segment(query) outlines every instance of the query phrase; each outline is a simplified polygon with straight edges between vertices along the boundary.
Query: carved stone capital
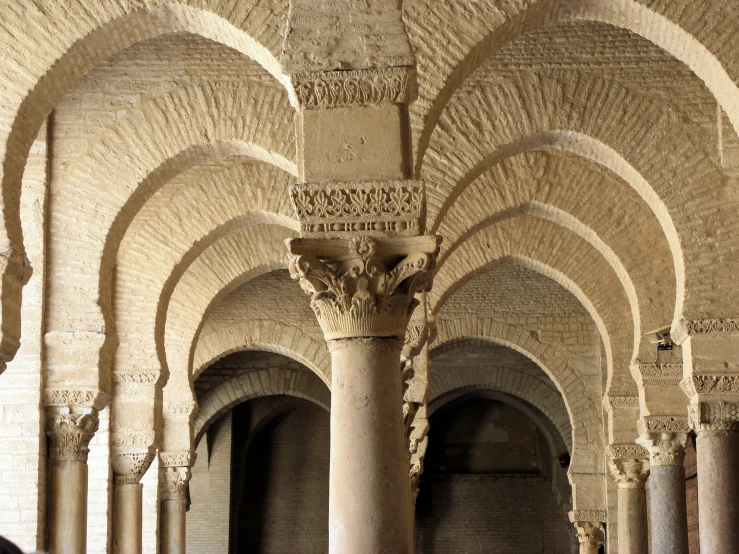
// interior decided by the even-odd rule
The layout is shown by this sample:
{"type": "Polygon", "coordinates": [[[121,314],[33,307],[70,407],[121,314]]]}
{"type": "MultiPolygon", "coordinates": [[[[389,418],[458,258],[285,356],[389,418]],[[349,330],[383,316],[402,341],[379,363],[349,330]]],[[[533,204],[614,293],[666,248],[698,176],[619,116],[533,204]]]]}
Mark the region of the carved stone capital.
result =
{"type": "Polygon", "coordinates": [[[67,409],[60,412],[55,411],[47,416],[46,432],[51,442],[49,456],[51,461],[77,461],[86,463],[89,452],[89,444],[99,426],[98,412],[94,409],[88,409],[80,413],[70,413],[67,409]]]}
{"type": "Polygon", "coordinates": [[[577,537],[580,543],[598,543],[602,526],[606,521],[606,512],[599,510],[577,510],[569,512],[569,519],[577,533],[577,537]]]}
{"type": "Polygon", "coordinates": [[[370,237],[356,237],[348,241],[339,239],[287,239],[286,244],[293,257],[289,265],[291,277],[299,280],[304,291],[311,296],[311,305],[327,340],[364,337],[404,337],[412,313],[417,304],[414,293],[429,290],[439,243],[438,237],[421,236],[411,238],[377,239],[370,237]]]}
{"type": "Polygon", "coordinates": [[[656,466],[675,465],[682,466],[684,462],[684,450],[687,440],[687,433],[665,432],[654,432],[645,434],[639,437],[636,442],[648,450],[650,459],[650,466],[656,466]]]}
{"type": "Polygon", "coordinates": [[[739,430],[739,403],[717,402],[699,402],[691,404],[688,408],[690,427],[697,432],[708,431],[712,431],[739,430]]]}
{"type": "Polygon", "coordinates": [[[688,397],[692,398],[697,395],[710,394],[714,395],[719,394],[724,394],[739,393],[739,375],[694,374],[694,373],[680,382],[681,387],[688,397]]]}
{"type": "Polygon", "coordinates": [[[193,467],[197,457],[196,453],[185,450],[181,451],[165,451],[159,453],[159,461],[160,467],[193,467]]]}
{"type": "Polygon", "coordinates": [[[189,467],[185,466],[180,466],[176,467],[164,467],[160,469],[161,475],[161,489],[160,491],[162,500],[186,500],[187,496],[187,489],[191,475],[191,471],[189,467]]]}
{"type": "Polygon", "coordinates": [[[111,459],[111,462],[115,477],[116,484],[137,484],[146,472],[153,461],[154,457],[152,453],[152,449],[138,448],[128,448],[114,447],[111,459]]]}
{"type": "Polygon", "coordinates": [[[378,69],[361,69],[338,71],[326,71],[294,74],[291,78],[298,104],[300,109],[324,109],[353,106],[391,104],[408,104],[415,100],[417,93],[415,67],[390,67],[378,69]]]}
{"type": "Polygon", "coordinates": [[[609,467],[620,488],[644,488],[646,480],[649,474],[650,465],[649,462],[649,453],[644,447],[635,444],[633,445],[610,445],[607,449],[607,453],[609,460],[609,467]]]}
{"type": "Polygon", "coordinates": [[[291,188],[291,198],[301,226],[301,236],[308,238],[350,238],[357,235],[383,237],[404,236],[415,236],[423,232],[424,220],[424,181],[414,180],[378,180],[374,181],[332,181],[297,184],[291,188]]]}
{"type": "Polygon", "coordinates": [[[694,320],[689,320],[682,318],[673,322],[670,335],[672,339],[678,344],[682,344],[690,335],[700,335],[722,333],[739,333],[739,318],[694,320]]]}

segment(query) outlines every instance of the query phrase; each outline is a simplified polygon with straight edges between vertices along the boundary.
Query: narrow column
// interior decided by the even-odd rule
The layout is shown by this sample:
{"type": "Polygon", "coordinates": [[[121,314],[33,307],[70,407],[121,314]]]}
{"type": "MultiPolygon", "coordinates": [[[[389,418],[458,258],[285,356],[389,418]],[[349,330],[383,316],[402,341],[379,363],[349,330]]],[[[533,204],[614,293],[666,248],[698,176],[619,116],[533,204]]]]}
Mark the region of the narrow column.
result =
{"type": "Polygon", "coordinates": [[[51,441],[49,456],[48,548],[51,554],[86,554],[88,470],[87,461],[90,441],[99,426],[98,413],[94,408],[79,409],[71,407],[62,409],[56,409],[47,416],[46,432],[51,441]]]}
{"type": "Polygon", "coordinates": [[[619,554],[648,554],[648,533],[645,482],[649,474],[648,452],[642,447],[637,445],[612,445],[608,447],[609,463],[611,471],[618,484],[618,546],[619,554]]]}
{"type": "Polygon", "coordinates": [[[403,421],[403,390],[401,370],[401,351],[406,328],[416,304],[414,292],[428,288],[438,243],[435,237],[381,238],[359,237],[351,240],[333,239],[290,239],[287,246],[295,257],[290,263],[291,274],[312,297],[311,304],[327,340],[332,358],[331,447],[329,497],[329,551],[333,554],[376,554],[380,553],[409,554],[413,552],[413,516],[408,467],[408,448],[403,421]]]}
{"type": "Polygon", "coordinates": [[[139,481],[150,465],[153,459],[148,449],[115,449],[112,461],[115,485],[114,492],[114,545],[113,550],[115,554],[140,554],[142,550],[142,500],[143,486],[139,481]]]}
{"type": "Polygon", "coordinates": [[[684,450],[687,434],[682,432],[658,431],[643,434],[637,442],[646,448],[650,455],[650,474],[649,478],[652,554],[688,554],[687,514],[684,461],[684,450]]]}
{"type": "Polygon", "coordinates": [[[570,512],[570,520],[576,531],[579,544],[579,554],[598,554],[598,550],[602,523],[596,520],[587,520],[578,518],[588,517],[590,514],[586,512],[576,512],[570,512]]]}
{"type": "Polygon", "coordinates": [[[699,520],[701,552],[730,552],[735,550],[739,544],[739,466],[739,432],[737,428],[739,416],[739,404],[717,403],[701,403],[691,408],[692,413],[691,422],[697,434],[696,452],[697,456],[699,520]]]}
{"type": "Polygon", "coordinates": [[[191,476],[191,468],[195,460],[195,455],[186,451],[181,452],[161,452],[160,457],[161,509],[161,554],[186,554],[186,530],[187,490],[191,476]]]}

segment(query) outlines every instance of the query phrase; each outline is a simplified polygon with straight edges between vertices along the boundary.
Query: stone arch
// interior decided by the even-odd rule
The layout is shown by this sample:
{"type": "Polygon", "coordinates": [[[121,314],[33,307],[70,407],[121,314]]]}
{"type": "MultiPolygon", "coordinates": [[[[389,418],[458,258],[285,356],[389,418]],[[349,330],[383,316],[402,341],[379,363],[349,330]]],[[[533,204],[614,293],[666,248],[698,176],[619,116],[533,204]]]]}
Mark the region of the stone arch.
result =
{"type": "Polygon", "coordinates": [[[239,230],[218,240],[202,253],[188,268],[175,288],[167,308],[164,335],[158,345],[161,364],[169,369],[169,380],[165,389],[165,397],[168,389],[174,394],[175,387],[183,392],[190,388],[192,362],[198,336],[203,324],[212,308],[221,299],[240,285],[260,275],[286,266],[283,241],[295,233],[284,228],[271,225],[267,226],[254,226],[239,230]]]}
{"type": "Polygon", "coordinates": [[[597,139],[578,132],[554,130],[549,130],[522,137],[510,143],[501,146],[491,153],[459,180],[436,214],[429,232],[433,233],[442,229],[446,215],[453,209],[464,192],[468,190],[479,177],[496,165],[521,153],[543,149],[564,151],[591,161],[605,168],[630,185],[649,207],[661,228],[672,255],[675,277],[675,300],[674,313],[681,313],[685,282],[685,271],[683,255],[677,231],[664,203],[644,177],[615,150],[597,139]]]}
{"type": "Polygon", "coordinates": [[[525,87],[513,78],[481,90],[471,90],[447,108],[430,144],[433,154],[423,167],[424,179],[436,181],[428,190],[429,214],[434,213],[445,201],[450,190],[500,146],[515,143],[526,137],[551,130],[590,136],[614,150],[646,179],[665,206],[651,205],[652,211],[672,220],[678,235],[667,233],[674,254],[679,243],[683,264],[677,264],[676,277],[684,281],[684,288],[676,303],[683,313],[699,311],[702,317],[726,317],[734,311],[731,304],[736,296],[728,292],[734,282],[724,264],[718,262],[736,249],[738,224],[735,218],[715,217],[716,202],[733,207],[735,201],[726,189],[725,179],[707,145],[711,144],[707,132],[699,131],[700,140],[680,124],[680,115],[660,99],[641,96],[618,82],[599,77],[582,76],[576,72],[551,70],[534,73],[525,87]],[[517,114],[515,125],[491,125],[484,122],[498,120],[503,112],[517,114]],[[714,279],[706,279],[700,268],[712,264],[719,267],[713,275],[714,279]],[[694,222],[699,218],[706,220],[706,229],[695,227],[694,222]],[[585,90],[591,91],[593,100],[585,102],[576,99],[590,96],[585,90]],[[466,123],[471,119],[483,122],[474,127],[466,123]],[[691,147],[692,157],[679,153],[691,147]],[[702,248],[708,239],[715,248],[702,248]],[[620,121],[618,126],[603,124],[610,121],[620,121]],[[537,107],[529,110],[521,109],[522,105],[537,107]],[[684,280],[679,277],[684,266],[684,280]],[[680,175],[679,187],[674,178],[680,175]]]}
{"type": "Polygon", "coordinates": [[[458,348],[457,344],[498,344],[512,349],[527,357],[541,368],[549,377],[558,389],[567,410],[572,431],[572,471],[583,472],[602,472],[603,456],[602,417],[595,399],[590,398],[581,379],[576,376],[565,357],[552,345],[539,342],[525,328],[508,324],[498,320],[487,319],[483,321],[472,320],[453,325],[446,325],[442,319],[438,321],[439,333],[431,351],[432,357],[448,349],[458,348]]]}
{"type": "Polygon", "coordinates": [[[540,0],[509,19],[499,27],[486,35],[468,51],[452,72],[447,76],[443,86],[435,92],[420,135],[417,155],[416,174],[420,176],[426,150],[432,133],[445,107],[461,84],[482,64],[502,48],[516,39],[543,26],[560,22],[583,20],[599,22],[626,29],[645,38],[688,66],[706,85],[731,120],[735,128],[739,133],[739,90],[718,58],[693,36],[681,27],[660,14],[633,0],[615,0],[607,2],[593,2],[586,0],[540,0]]]}
{"type": "Polygon", "coordinates": [[[120,342],[116,355],[116,369],[120,371],[141,366],[145,359],[156,360],[156,337],[162,334],[169,300],[179,280],[198,256],[218,240],[240,228],[256,225],[275,224],[297,231],[298,224],[289,216],[287,192],[283,190],[278,194],[263,194],[262,188],[272,188],[268,182],[257,182],[245,192],[245,176],[268,181],[275,177],[281,178],[280,187],[286,189],[293,179],[271,166],[251,163],[254,172],[246,173],[229,168],[219,171],[207,166],[208,178],[202,181],[194,174],[195,183],[174,181],[162,188],[162,193],[148,203],[137,218],[137,233],[132,229],[120,247],[117,265],[116,302],[116,326],[120,342]],[[182,215],[187,214],[187,227],[182,229],[182,215]],[[139,260],[145,256],[151,263],[142,266],[139,260]],[[155,227],[146,221],[157,221],[155,227]]]}
{"type": "MultiPolygon", "coordinates": [[[[132,112],[117,126],[102,135],[95,146],[70,169],[68,181],[72,184],[55,193],[56,203],[52,206],[49,226],[52,252],[60,247],[55,244],[63,237],[64,248],[91,251],[93,260],[102,260],[105,252],[111,253],[104,259],[111,264],[103,268],[96,263],[85,270],[88,280],[101,280],[84,292],[77,290],[71,298],[65,297],[64,288],[50,298],[50,310],[60,315],[50,321],[52,327],[64,327],[70,312],[81,309],[86,313],[95,313],[79,305],[99,303],[103,308],[102,318],[110,317],[106,310],[111,298],[108,280],[119,242],[131,220],[148,199],[172,177],[183,170],[208,158],[236,154],[253,158],[294,173],[292,131],[288,122],[274,126],[271,133],[259,126],[259,116],[245,123],[244,113],[273,114],[280,101],[280,94],[259,89],[259,94],[245,94],[239,87],[217,88],[208,84],[187,87],[148,102],[132,112]],[[84,229],[66,225],[68,218],[76,216],[90,221],[84,229]],[[88,201],[79,203],[80,195],[88,201]]],[[[49,273],[61,281],[65,280],[65,273],[54,264],[52,254],[49,273]]],[[[98,322],[88,321],[87,325],[106,322],[102,319],[98,322]]]]}
{"type": "Polygon", "coordinates": [[[11,253],[3,267],[0,293],[2,340],[2,362],[13,358],[19,333],[21,289],[27,277],[23,269],[24,249],[19,209],[22,176],[31,145],[42,124],[60,99],[78,79],[99,62],[137,42],[167,34],[190,32],[221,43],[254,59],[277,78],[292,93],[288,80],[283,77],[276,55],[280,48],[287,15],[287,2],[271,4],[272,9],[265,10],[261,0],[242,5],[240,10],[233,10],[223,3],[213,0],[195,7],[181,1],[140,8],[110,0],[103,4],[80,1],[47,4],[43,10],[33,5],[9,11],[3,25],[7,32],[0,39],[2,50],[7,53],[0,70],[5,84],[0,112],[4,124],[0,134],[0,178],[3,200],[3,217],[0,223],[0,251],[11,253]],[[34,50],[34,58],[24,56],[27,50],[34,50]]]}
{"type": "Polygon", "coordinates": [[[330,387],[331,359],[325,342],[317,340],[304,332],[300,327],[286,325],[267,319],[252,320],[235,325],[231,324],[211,325],[209,329],[204,328],[199,337],[193,358],[193,380],[197,378],[204,369],[218,360],[234,352],[246,350],[259,350],[277,353],[295,359],[313,371],[330,387]]]}
{"type": "Polygon", "coordinates": [[[213,422],[224,413],[236,405],[258,397],[278,395],[286,395],[309,400],[329,411],[330,407],[330,391],[326,386],[314,373],[273,368],[245,373],[230,379],[206,394],[200,403],[200,410],[194,421],[195,445],[213,422]]]}
{"type": "Polygon", "coordinates": [[[500,222],[481,231],[469,239],[438,269],[434,287],[429,295],[433,313],[437,312],[454,291],[475,276],[482,273],[497,260],[516,261],[552,279],[570,291],[582,304],[592,317],[601,334],[608,363],[607,392],[615,385],[633,395],[636,386],[628,370],[630,362],[636,353],[633,332],[624,330],[624,322],[632,316],[621,285],[612,269],[595,249],[578,236],[543,220],[524,215],[520,215],[500,222]]]}
{"type": "MultiPolygon", "coordinates": [[[[553,395],[554,390],[536,377],[508,369],[491,365],[488,371],[457,371],[452,375],[442,375],[432,372],[430,380],[428,417],[439,407],[449,401],[452,393],[460,393],[478,390],[496,391],[522,399],[538,409],[547,419],[555,431],[555,438],[549,437],[550,446],[561,445],[557,450],[553,448],[552,455],[566,447],[567,452],[572,453],[572,427],[567,410],[560,394],[553,395]]],[[[472,339],[468,341],[463,340],[447,342],[443,351],[448,351],[453,348],[462,348],[467,344],[475,344],[483,341],[472,339]]],[[[546,434],[551,435],[552,429],[547,428],[546,434]]]]}

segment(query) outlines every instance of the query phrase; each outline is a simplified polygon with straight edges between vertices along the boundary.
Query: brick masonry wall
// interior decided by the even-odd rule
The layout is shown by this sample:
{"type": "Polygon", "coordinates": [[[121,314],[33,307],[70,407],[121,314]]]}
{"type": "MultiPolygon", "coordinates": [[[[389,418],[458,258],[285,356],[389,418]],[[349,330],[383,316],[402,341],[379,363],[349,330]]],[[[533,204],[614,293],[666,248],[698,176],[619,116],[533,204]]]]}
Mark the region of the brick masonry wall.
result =
{"type": "Polygon", "coordinates": [[[458,554],[494,552],[498,554],[563,554],[572,552],[568,526],[562,512],[558,510],[551,492],[551,485],[544,476],[492,475],[461,475],[437,476],[430,482],[422,480],[422,491],[417,501],[416,536],[418,554],[458,554]]]}
{"type": "Polygon", "coordinates": [[[44,523],[46,500],[46,439],[43,429],[45,424],[43,415],[39,410],[42,379],[41,372],[42,349],[41,345],[45,249],[43,228],[46,216],[46,187],[48,180],[47,145],[47,126],[44,124],[31,148],[22,183],[21,214],[26,254],[34,270],[30,280],[23,290],[22,317],[22,345],[3,374],[0,390],[0,439],[2,446],[0,457],[0,534],[11,539],[24,549],[31,550],[43,548],[45,528],[44,523]]]}
{"type": "Polygon", "coordinates": [[[190,484],[190,495],[191,505],[187,515],[186,530],[187,554],[229,554],[229,510],[230,502],[232,411],[229,411],[211,427],[208,439],[204,437],[198,446],[196,462],[192,470],[192,478],[190,484]]]}
{"type": "Polygon", "coordinates": [[[236,517],[239,527],[238,552],[268,552],[272,554],[317,554],[328,552],[328,538],[329,414],[322,408],[303,400],[296,400],[291,410],[279,416],[266,425],[253,439],[247,450],[245,478],[241,482],[240,508],[236,517]]]}

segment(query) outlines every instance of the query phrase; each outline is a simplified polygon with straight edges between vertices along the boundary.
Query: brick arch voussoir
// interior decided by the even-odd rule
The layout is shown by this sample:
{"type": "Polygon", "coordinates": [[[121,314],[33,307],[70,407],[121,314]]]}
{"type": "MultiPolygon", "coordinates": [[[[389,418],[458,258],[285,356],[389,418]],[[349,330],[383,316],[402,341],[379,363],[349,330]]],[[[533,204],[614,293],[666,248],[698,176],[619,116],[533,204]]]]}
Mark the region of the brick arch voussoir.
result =
{"type": "MultiPolygon", "coordinates": [[[[116,353],[116,370],[123,372],[134,372],[145,364],[145,360],[156,360],[158,338],[164,335],[167,316],[167,308],[178,283],[194,261],[212,245],[221,239],[241,230],[260,225],[274,225],[297,231],[298,223],[280,214],[253,212],[244,214],[218,226],[188,246],[186,250],[176,252],[177,256],[175,263],[163,267],[153,262],[148,265],[145,271],[138,271],[128,280],[119,278],[116,293],[116,326],[119,343],[116,353]],[[142,291],[141,281],[148,283],[142,291]],[[135,310],[131,298],[136,298],[135,310]]],[[[132,259],[126,261],[135,266],[141,258],[141,253],[134,253],[132,259]]],[[[119,276],[126,266],[123,262],[117,265],[119,276]]],[[[156,256],[147,251],[146,255],[152,260],[157,260],[156,256]]],[[[163,237],[172,236],[163,231],[163,237]]]]}
{"type": "MultiPolygon", "coordinates": [[[[4,123],[0,132],[0,185],[2,189],[3,216],[0,220],[0,249],[6,261],[0,268],[0,373],[19,346],[21,291],[30,273],[24,266],[25,254],[20,217],[20,199],[22,178],[31,145],[43,123],[58,102],[77,80],[98,63],[138,42],[159,36],[183,32],[193,33],[223,44],[252,58],[278,79],[293,96],[289,81],[282,74],[277,58],[286,21],[287,1],[282,10],[269,10],[250,20],[247,9],[235,11],[216,1],[212,1],[213,12],[176,1],[154,6],[142,6],[110,0],[95,2],[77,1],[47,4],[43,10],[30,4],[23,9],[6,11],[2,26],[6,32],[0,34],[0,49],[7,54],[0,64],[0,76],[5,84],[0,103],[0,118],[4,123]],[[31,59],[25,54],[29,51],[35,52],[31,59]]],[[[259,0],[251,8],[258,7],[259,0]]]]}
{"type": "Polygon", "coordinates": [[[590,21],[599,22],[626,29],[650,41],[689,67],[706,85],[739,133],[739,89],[729,75],[719,59],[690,33],[664,16],[633,0],[610,0],[606,2],[593,2],[589,0],[540,0],[508,20],[504,24],[486,35],[475,45],[455,67],[431,101],[431,105],[425,117],[418,144],[416,174],[420,176],[426,152],[433,133],[445,108],[459,88],[473,72],[505,46],[521,36],[547,25],[570,21],[590,21]]]}
{"type": "Polygon", "coordinates": [[[437,339],[435,340],[430,353],[432,357],[465,346],[496,344],[510,348],[525,356],[540,367],[550,378],[561,395],[569,417],[569,423],[572,430],[572,463],[573,471],[602,471],[599,465],[603,462],[602,445],[602,425],[591,429],[587,426],[587,422],[598,421],[602,419],[597,406],[598,399],[589,398],[581,379],[572,379],[572,371],[565,357],[551,345],[540,343],[525,328],[508,324],[501,321],[479,322],[460,322],[456,325],[446,327],[440,319],[437,339]]]}
{"type": "Polygon", "coordinates": [[[222,414],[239,404],[258,397],[284,395],[305,399],[313,402],[328,411],[330,410],[330,391],[323,383],[312,374],[298,371],[275,368],[244,373],[225,382],[206,394],[200,402],[200,408],[194,422],[195,444],[197,444],[212,423],[216,421],[222,414]]]}
{"type": "Polygon", "coordinates": [[[591,316],[601,336],[605,349],[608,372],[607,386],[609,391],[615,375],[620,386],[630,389],[636,386],[628,369],[631,359],[635,356],[638,343],[634,339],[634,331],[625,331],[624,322],[632,317],[626,294],[620,295],[617,278],[595,250],[574,233],[555,227],[544,233],[543,227],[528,225],[527,215],[519,215],[500,222],[511,226],[509,230],[500,231],[500,236],[491,234],[494,229],[489,227],[470,238],[437,270],[434,287],[429,296],[432,313],[438,313],[446,301],[462,286],[475,277],[486,272],[495,265],[501,263],[517,263],[552,279],[573,294],[591,316]],[[567,233],[583,244],[574,243],[569,246],[579,249],[563,253],[559,245],[570,238],[567,233]],[[587,286],[601,297],[597,306],[584,290],[587,286]],[[567,275],[568,268],[577,259],[578,276],[567,275]],[[601,282],[609,291],[597,289],[595,277],[614,280],[601,282]],[[603,264],[603,269],[596,266],[584,271],[588,263],[603,264]],[[556,245],[557,258],[551,258],[556,245]],[[581,251],[581,245],[593,251],[581,251]]]}
{"type": "MultiPolygon", "coordinates": [[[[66,186],[55,193],[57,205],[50,215],[51,249],[58,248],[57,242],[63,241],[64,247],[89,250],[95,263],[84,268],[91,280],[94,271],[101,281],[96,289],[92,286],[83,298],[59,296],[59,303],[99,304],[103,309],[83,309],[84,314],[102,311],[101,318],[109,318],[111,299],[107,282],[119,244],[135,215],[155,193],[173,177],[194,165],[227,156],[239,155],[272,165],[294,175],[297,167],[291,160],[294,154],[291,118],[267,128],[260,124],[266,118],[274,120],[281,104],[288,109],[280,94],[258,87],[252,90],[234,86],[223,88],[207,83],[182,88],[152,100],[131,111],[122,122],[99,137],[95,145],[70,168],[66,186]],[[67,224],[70,216],[85,221],[84,230],[67,224]],[[107,271],[101,270],[104,255],[107,271]]],[[[67,274],[51,266],[50,272],[62,282],[67,274]]]]}
{"type": "Polygon", "coordinates": [[[269,272],[287,267],[283,240],[295,234],[291,230],[271,225],[261,229],[254,227],[240,230],[217,241],[202,253],[190,266],[177,284],[167,307],[164,333],[157,337],[157,349],[161,365],[169,370],[169,379],[165,388],[165,397],[170,393],[175,394],[178,388],[182,393],[190,386],[194,354],[200,332],[210,312],[228,294],[250,280],[269,272]]]}
{"type": "Polygon", "coordinates": [[[298,326],[282,324],[269,319],[253,320],[235,325],[215,325],[213,332],[199,335],[193,358],[193,381],[209,366],[229,354],[240,351],[268,351],[284,355],[298,361],[313,371],[326,385],[330,388],[331,363],[329,351],[324,341],[317,340],[307,334],[298,326]]]}

